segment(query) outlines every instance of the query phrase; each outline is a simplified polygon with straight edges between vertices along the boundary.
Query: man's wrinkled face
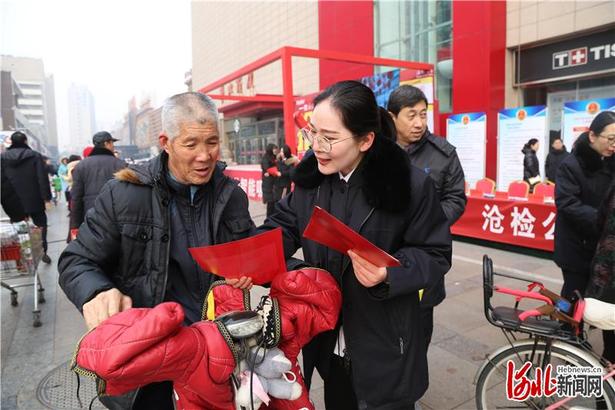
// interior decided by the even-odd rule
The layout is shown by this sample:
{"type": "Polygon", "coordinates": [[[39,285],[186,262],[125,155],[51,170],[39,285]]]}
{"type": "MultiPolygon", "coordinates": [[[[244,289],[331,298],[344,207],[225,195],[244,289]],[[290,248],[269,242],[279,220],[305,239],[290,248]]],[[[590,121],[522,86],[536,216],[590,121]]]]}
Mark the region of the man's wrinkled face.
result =
{"type": "Polygon", "coordinates": [[[397,116],[391,113],[397,132],[397,142],[401,145],[406,146],[418,142],[426,131],[427,127],[427,106],[423,100],[410,107],[408,106],[401,109],[397,116]]]}
{"type": "Polygon", "coordinates": [[[196,122],[181,123],[179,136],[171,140],[164,134],[160,136],[160,143],[163,149],[168,153],[169,157],[168,165],[171,172],[176,179],[182,184],[201,185],[207,183],[213,175],[220,152],[220,139],[216,121],[208,121],[203,124],[196,122]]]}

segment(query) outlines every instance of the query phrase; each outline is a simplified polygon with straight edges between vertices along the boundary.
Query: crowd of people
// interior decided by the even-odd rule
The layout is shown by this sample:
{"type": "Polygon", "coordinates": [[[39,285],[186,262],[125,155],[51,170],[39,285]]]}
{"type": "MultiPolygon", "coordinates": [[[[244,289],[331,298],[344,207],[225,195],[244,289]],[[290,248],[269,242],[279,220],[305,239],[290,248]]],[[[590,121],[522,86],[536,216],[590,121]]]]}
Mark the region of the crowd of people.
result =
{"type": "MultiPolygon", "coordinates": [[[[288,271],[310,267],[322,269],[336,282],[342,296],[341,312],[333,329],[320,333],[303,347],[303,374],[308,390],[315,368],[324,380],[325,405],[329,409],[412,409],[428,388],[427,352],[432,338],[434,309],[446,298],[445,277],[452,264],[452,240],[450,228],[463,214],[467,203],[464,174],[454,146],[427,129],[427,99],[419,89],[406,84],[390,95],[387,109],[379,107],[371,89],[357,81],[342,81],[332,85],[315,97],[313,112],[301,134],[312,147],[300,161],[288,146],[268,145],[261,162],[263,202],[268,206],[265,222],[257,228],[248,213],[248,198],[237,182],[224,174],[224,165],[219,162],[221,140],[217,105],[203,93],[187,92],[168,98],[162,109],[162,130],[159,140],[163,152],[145,164],[129,165],[114,157],[114,138],[106,131],[93,135],[93,149],[86,156],[64,158],[50,180],[42,156],[29,149],[25,135],[14,133],[11,147],[2,157],[2,206],[13,221],[29,217],[46,231],[45,202],[62,191],[70,204],[70,227],[80,232],[61,254],[58,264],[60,286],[92,330],[133,307],[152,308],[169,301],[181,305],[185,327],[201,322],[204,299],[219,277],[202,269],[191,257],[188,248],[221,244],[281,228],[288,271]],[[397,267],[377,266],[351,250],[345,255],[302,237],[312,212],[318,205],[401,262],[397,267]],[[297,249],[303,250],[303,261],[293,258],[297,249]],[[19,189],[27,184],[32,193],[19,189]]],[[[615,169],[615,112],[600,113],[566,156],[560,139],[553,141],[546,168],[547,176],[556,186],[555,262],[563,270],[563,297],[573,299],[575,292],[615,305],[615,263],[613,214],[615,169]]],[[[161,378],[135,390],[100,398],[108,408],[172,409],[174,400],[181,401],[170,380],[161,378]]],[[[538,140],[531,140],[524,146],[524,179],[532,186],[538,176],[538,140]]],[[[604,332],[604,357],[615,362],[613,332],[604,332]]],[[[205,343],[211,357],[228,356],[229,345],[205,343]]],[[[226,279],[227,286],[249,291],[252,278],[226,279]]],[[[192,394],[207,396],[212,390],[192,386],[192,394]]]]}

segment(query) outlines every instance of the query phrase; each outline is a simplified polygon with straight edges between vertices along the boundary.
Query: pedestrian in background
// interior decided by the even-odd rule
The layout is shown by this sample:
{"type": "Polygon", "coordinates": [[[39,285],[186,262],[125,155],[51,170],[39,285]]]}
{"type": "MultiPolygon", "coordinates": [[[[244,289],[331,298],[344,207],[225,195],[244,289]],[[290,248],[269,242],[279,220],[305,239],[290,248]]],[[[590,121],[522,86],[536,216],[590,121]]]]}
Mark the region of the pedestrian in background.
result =
{"type": "Polygon", "coordinates": [[[278,155],[277,167],[280,175],[274,180],[274,189],[277,190],[275,197],[279,199],[291,192],[291,176],[292,172],[299,162],[299,159],[293,155],[289,146],[285,144],[278,155]]]}
{"type": "Polygon", "coordinates": [[[547,156],[545,166],[545,171],[547,180],[553,183],[555,183],[557,172],[563,160],[570,154],[567,150],[560,137],[556,137],[553,141],[551,145],[549,154],[547,156]]]}
{"type": "Polygon", "coordinates": [[[17,131],[11,135],[11,146],[1,156],[2,173],[15,191],[15,195],[10,196],[14,203],[5,205],[4,200],[2,205],[12,222],[22,221],[24,216],[30,217],[35,225],[41,228],[43,251],[42,261],[48,264],[52,262],[47,253],[48,248],[47,237],[47,217],[45,212],[46,206],[51,200],[52,196],[47,168],[42,155],[36,151],[32,150],[27,143],[27,137],[24,133],[17,131]]]}
{"type": "Polygon", "coordinates": [[[615,112],[605,111],[598,114],[591,123],[590,130],[581,134],[575,143],[571,154],[562,163],[557,172],[555,190],[555,202],[557,210],[555,228],[554,260],[562,271],[564,282],[561,293],[563,297],[570,299],[574,297],[574,291],[578,290],[581,294],[585,292],[591,271],[590,266],[600,235],[598,228],[598,210],[615,176],[615,112]]]}
{"type": "Polygon", "coordinates": [[[534,186],[541,181],[538,158],[536,154],[540,144],[537,138],[531,138],[524,146],[521,151],[524,155],[523,166],[523,180],[529,184],[530,188],[530,192],[533,192],[534,186]]]}
{"type": "Polygon", "coordinates": [[[72,172],[75,166],[81,161],[81,157],[78,155],[70,155],[68,159],[67,165],[67,169],[66,174],[64,179],[66,184],[65,195],[68,205],[69,212],[71,208],[71,192],[73,181],[72,176],[72,172]]]}
{"type": "Polygon", "coordinates": [[[93,207],[96,198],[106,183],[113,178],[114,173],[127,166],[124,162],[114,156],[114,142],[118,140],[114,138],[106,130],[95,133],[92,139],[94,147],[89,156],[78,163],[72,171],[71,207],[70,228],[75,229],[79,228],[84,219],[86,212],[93,207]]]}
{"type": "Polygon", "coordinates": [[[275,144],[271,143],[266,146],[266,150],[261,160],[262,178],[262,189],[263,203],[267,205],[267,209],[266,213],[267,217],[270,216],[274,209],[275,203],[279,199],[277,196],[277,192],[274,190],[275,180],[278,176],[277,165],[277,160],[276,158],[279,152],[279,147],[275,144]]]}
{"type": "Polygon", "coordinates": [[[53,198],[54,202],[54,205],[57,205],[60,200],[61,195],[62,191],[62,180],[60,176],[56,174],[52,178],[52,185],[54,189],[54,193],[55,193],[53,198]]]}

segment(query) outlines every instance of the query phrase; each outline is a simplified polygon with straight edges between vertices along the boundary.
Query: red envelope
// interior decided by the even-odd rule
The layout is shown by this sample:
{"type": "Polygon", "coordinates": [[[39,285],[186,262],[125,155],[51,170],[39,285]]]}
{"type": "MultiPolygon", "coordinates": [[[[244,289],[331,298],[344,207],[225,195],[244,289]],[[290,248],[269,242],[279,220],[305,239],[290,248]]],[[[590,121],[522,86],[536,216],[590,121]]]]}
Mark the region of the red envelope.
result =
{"type": "Polygon", "coordinates": [[[268,168],[266,172],[271,176],[277,177],[281,175],[281,174],[276,166],[275,166],[268,168]]]}
{"type": "Polygon", "coordinates": [[[203,270],[225,278],[239,278],[243,276],[251,277],[254,284],[260,285],[271,282],[275,275],[286,271],[285,259],[283,249],[281,227],[274,230],[244,239],[207,247],[189,248],[189,252],[203,270]]]}
{"type": "Polygon", "coordinates": [[[341,253],[346,254],[348,250],[352,250],[360,256],[379,267],[391,267],[400,266],[400,262],[395,258],[386,252],[376,246],[359,234],[344,224],[329,213],[321,208],[316,206],[309,222],[303,234],[304,237],[335,250],[341,253]]]}

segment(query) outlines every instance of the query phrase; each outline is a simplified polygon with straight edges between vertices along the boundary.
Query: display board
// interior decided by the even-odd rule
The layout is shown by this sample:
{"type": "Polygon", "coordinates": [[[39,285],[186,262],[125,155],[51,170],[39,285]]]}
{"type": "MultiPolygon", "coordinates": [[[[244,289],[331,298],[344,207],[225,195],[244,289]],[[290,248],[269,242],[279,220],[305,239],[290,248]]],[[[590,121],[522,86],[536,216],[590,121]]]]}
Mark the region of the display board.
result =
{"type": "Polygon", "coordinates": [[[537,155],[540,167],[540,174],[544,179],[544,164],[548,150],[547,125],[547,110],[545,105],[500,110],[498,114],[498,148],[497,171],[497,186],[499,191],[506,191],[511,182],[523,179],[523,165],[524,155],[522,151],[523,145],[535,137],[540,143],[537,155]]]}
{"type": "Polygon", "coordinates": [[[476,113],[467,113],[451,115],[447,119],[447,141],[456,147],[458,156],[464,172],[466,182],[473,187],[477,181],[485,177],[486,153],[486,115],[483,111],[476,113]]]}
{"type": "Polygon", "coordinates": [[[597,99],[577,101],[568,102],[564,103],[562,115],[562,131],[561,133],[564,144],[571,150],[575,141],[581,133],[588,130],[592,120],[599,112],[607,110],[615,111],[615,98],[605,98],[603,99],[597,99]]]}

